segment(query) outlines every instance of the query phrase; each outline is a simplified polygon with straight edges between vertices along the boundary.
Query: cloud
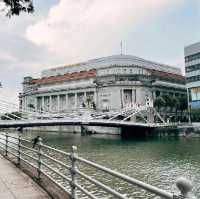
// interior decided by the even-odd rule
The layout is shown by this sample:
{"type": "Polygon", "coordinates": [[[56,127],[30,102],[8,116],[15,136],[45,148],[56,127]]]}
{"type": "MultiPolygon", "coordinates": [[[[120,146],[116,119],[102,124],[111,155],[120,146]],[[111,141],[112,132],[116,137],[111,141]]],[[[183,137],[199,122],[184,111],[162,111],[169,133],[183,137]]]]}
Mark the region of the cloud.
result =
{"type": "MultiPolygon", "coordinates": [[[[120,52],[120,40],[124,41],[123,45],[126,52],[146,58],[161,62],[171,60],[173,64],[177,64],[176,57],[180,49],[177,48],[177,44],[174,44],[175,53],[173,57],[171,46],[167,49],[162,43],[170,43],[159,32],[162,28],[158,22],[158,18],[164,26],[170,23],[167,19],[171,17],[169,10],[174,8],[176,14],[181,7],[176,4],[185,2],[182,0],[171,1],[167,0],[58,0],[35,1],[35,13],[32,15],[22,15],[15,17],[7,18],[0,11],[0,41],[1,45],[0,52],[0,65],[1,69],[0,76],[0,80],[3,84],[0,94],[5,99],[9,101],[17,101],[17,93],[21,91],[22,87],[23,76],[31,76],[36,77],[40,75],[41,70],[48,68],[79,61],[83,61],[92,58],[115,54],[120,52]]],[[[179,23],[176,28],[168,28],[167,36],[174,35],[183,24],[179,23]]],[[[185,35],[183,30],[180,35],[185,35]]],[[[194,33],[199,31],[192,31],[194,33]]]]}
{"type": "Polygon", "coordinates": [[[0,60],[3,61],[1,60],[6,61],[10,61],[11,62],[16,61],[16,57],[9,52],[1,51],[0,49],[0,60]]]}
{"type": "Polygon", "coordinates": [[[30,41],[39,46],[44,46],[57,57],[65,58],[66,61],[75,61],[90,56],[96,56],[101,51],[107,53],[112,48],[111,45],[116,42],[120,43],[120,41],[129,30],[133,28],[144,19],[146,20],[150,17],[157,15],[173,1],[165,0],[116,0],[80,0],[76,1],[72,0],[61,0],[58,4],[52,7],[49,11],[48,15],[34,24],[29,26],[26,31],[26,38],[30,41]]]}

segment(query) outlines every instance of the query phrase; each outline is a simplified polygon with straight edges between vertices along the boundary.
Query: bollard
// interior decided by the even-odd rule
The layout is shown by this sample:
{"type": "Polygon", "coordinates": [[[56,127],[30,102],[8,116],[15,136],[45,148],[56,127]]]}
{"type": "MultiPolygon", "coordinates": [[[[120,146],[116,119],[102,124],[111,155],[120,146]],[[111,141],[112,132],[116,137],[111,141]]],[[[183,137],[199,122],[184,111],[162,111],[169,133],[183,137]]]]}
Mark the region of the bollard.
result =
{"type": "MultiPolygon", "coordinates": [[[[189,180],[183,177],[181,177],[177,179],[176,184],[176,185],[180,192],[180,195],[176,197],[173,198],[190,198],[192,197],[189,197],[189,193],[191,192],[193,185],[192,187],[192,182],[189,180]]],[[[193,196],[192,198],[194,198],[193,196]]]]}
{"type": "Polygon", "coordinates": [[[9,155],[8,154],[8,132],[6,132],[6,137],[5,150],[5,156],[9,155]]]}
{"type": "Polygon", "coordinates": [[[21,132],[19,132],[18,135],[18,164],[20,167],[21,155],[21,132]]]}
{"type": "Polygon", "coordinates": [[[72,146],[71,151],[70,157],[71,163],[71,167],[70,171],[71,175],[71,184],[70,182],[71,190],[71,199],[76,199],[76,185],[75,187],[76,179],[76,162],[77,152],[77,148],[76,146],[72,146]]]}
{"type": "Polygon", "coordinates": [[[37,179],[40,180],[41,180],[41,168],[42,162],[41,158],[42,154],[42,139],[40,136],[38,139],[38,166],[37,170],[38,174],[37,179]]]}

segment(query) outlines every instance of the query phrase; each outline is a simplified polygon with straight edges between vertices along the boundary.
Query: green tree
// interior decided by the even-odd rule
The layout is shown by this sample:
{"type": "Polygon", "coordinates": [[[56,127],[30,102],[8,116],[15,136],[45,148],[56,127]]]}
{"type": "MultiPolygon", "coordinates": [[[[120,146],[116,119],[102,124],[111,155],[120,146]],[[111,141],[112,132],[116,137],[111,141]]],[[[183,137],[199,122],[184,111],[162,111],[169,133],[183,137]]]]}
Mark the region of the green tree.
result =
{"type": "Polygon", "coordinates": [[[6,15],[10,17],[14,15],[18,15],[22,13],[22,12],[31,13],[34,11],[33,0],[3,0],[3,1],[5,5],[6,15]]]}
{"type": "Polygon", "coordinates": [[[180,111],[180,103],[179,98],[175,97],[173,97],[174,109],[175,107],[176,114],[179,109],[180,111]]]}
{"type": "Polygon", "coordinates": [[[160,96],[158,97],[154,100],[154,105],[158,110],[158,111],[163,107],[165,106],[165,99],[164,101],[163,97],[160,96]]]}
{"type": "Polygon", "coordinates": [[[172,111],[172,109],[174,106],[173,96],[169,95],[164,95],[162,96],[165,102],[165,105],[166,109],[169,107],[172,111]]]}
{"type": "Polygon", "coordinates": [[[181,96],[183,97],[178,97],[178,98],[180,102],[180,110],[183,111],[187,109],[188,107],[187,96],[181,96]]]}

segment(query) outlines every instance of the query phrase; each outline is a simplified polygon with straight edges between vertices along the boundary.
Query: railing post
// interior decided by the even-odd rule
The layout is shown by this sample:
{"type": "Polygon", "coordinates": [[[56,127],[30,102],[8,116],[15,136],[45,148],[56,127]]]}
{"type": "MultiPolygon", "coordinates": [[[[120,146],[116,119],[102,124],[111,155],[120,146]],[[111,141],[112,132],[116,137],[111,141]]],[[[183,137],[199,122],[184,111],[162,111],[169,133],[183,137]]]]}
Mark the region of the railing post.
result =
{"type": "Polygon", "coordinates": [[[5,156],[9,155],[8,154],[8,132],[6,132],[6,137],[5,150],[5,156]]]}
{"type": "Polygon", "coordinates": [[[38,180],[41,180],[41,166],[42,162],[41,158],[42,154],[42,139],[40,136],[38,139],[38,166],[37,170],[38,176],[37,175],[38,180]]]}
{"type": "Polygon", "coordinates": [[[70,171],[71,175],[71,185],[70,183],[71,189],[71,199],[76,199],[76,185],[75,187],[76,179],[76,162],[77,152],[77,148],[76,146],[72,146],[71,151],[70,157],[71,163],[71,167],[70,171]]]}
{"type": "Polygon", "coordinates": [[[176,184],[176,185],[180,192],[180,194],[176,196],[174,196],[174,199],[182,199],[186,198],[195,199],[195,197],[194,196],[190,196],[190,194],[189,194],[191,191],[193,187],[192,182],[189,180],[183,177],[181,177],[177,179],[176,184]]]}
{"type": "Polygon", "coordinates": [[[19,132],[18,135],[18,165],[20,165],[21,157],[21,132],[19,132]]]}

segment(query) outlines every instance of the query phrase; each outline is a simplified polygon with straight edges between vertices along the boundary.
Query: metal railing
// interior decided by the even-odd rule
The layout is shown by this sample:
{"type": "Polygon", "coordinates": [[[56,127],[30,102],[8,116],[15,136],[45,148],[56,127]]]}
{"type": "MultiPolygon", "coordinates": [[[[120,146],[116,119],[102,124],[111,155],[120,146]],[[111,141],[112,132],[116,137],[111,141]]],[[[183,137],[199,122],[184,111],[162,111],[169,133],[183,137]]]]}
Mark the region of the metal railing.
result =
{"type": "Polygon", "coordinates": [[[116,178],[121,181],[129,185],[132,190],[134,185],[135,186],[162,198],[170,199],[193,198],[188,195],[192,189],[192,183],[188,180],[184,178],[179,178],[176,182],[176,186],[181,193],[175,194],[145,183],[128,176],[95,163],[91,161],[85,159],[78,156],[77,151],[77,147],[72,146],[70,154],[58,149],[49,146],[42,143],[42,138],[38,136],[38,142],[36,148],[32,148],[32,141],[21,138],[21,133],[18,133],[18,136],[9,135],[8,133],[0,133],[0,148],[2,153],[6,156],[13,156],[16,158],[17,164],[21,165],[23,162],[36,169],[37,173],[36,179],[41,180],[41,174],[44,174],[69,195],[71,199],[76,199],[78,194],[78,198],[82,198],[80,194],[82,194],[88,198],[96,199],[100,197],[99,196],[98,191],[102,190],[104,194],[108,194],[110,197],[105,198],[112,198],[127,199],[129,198],[126,193],[123,193],[115,188],[108,185],[100,180],[95,179],[93,175],[81,170],[79,164],[83,164],[85,168],[87,166],[94,169],[98,172],[100,171],[106,174],[116,178]],[[95,186],[97,191],[94,193],[85,186],[85,181],[89,182],[93,186],[95,186]],[[68,164],[66,163],[65,158],[69,159],[68,160],[68,164]],[[62,179],[62,184],[60,180],[60,179],[62,179]]]}

